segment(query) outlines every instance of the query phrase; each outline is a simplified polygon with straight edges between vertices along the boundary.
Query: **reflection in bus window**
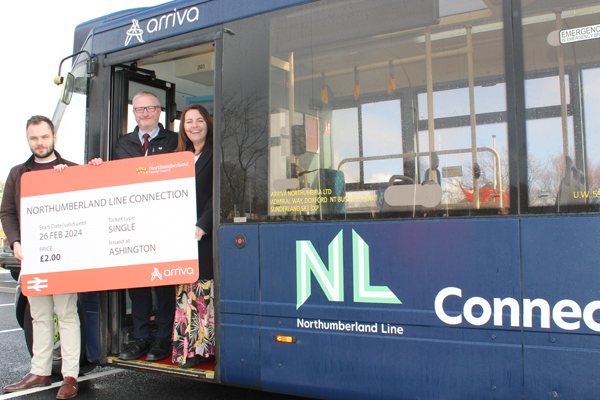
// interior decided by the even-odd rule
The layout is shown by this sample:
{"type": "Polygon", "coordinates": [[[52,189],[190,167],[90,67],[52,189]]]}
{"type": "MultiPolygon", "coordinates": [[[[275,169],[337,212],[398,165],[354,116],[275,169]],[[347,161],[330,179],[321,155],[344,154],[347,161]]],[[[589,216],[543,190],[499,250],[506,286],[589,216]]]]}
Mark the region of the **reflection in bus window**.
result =
{"type": "MultiPolygon", "coordinates": [[[[343,160],[348,158],[359,157],[358,111],[357,107],[356,108],[333,110],[331,124],[333,128],[331,131],[333,146],[333,165],[337,165],[343,160]]],[[[359,182],[359,164],[353,163],[344,168],[345,179],[346,183],[355,183],[359,182]]]]}
{"type": "MultiPolygon", "coordinates": [[[[433,93],[434,113],[435,118],[449,117],[463,115],[469,115],[469,97],[468,88],[460,88],[441,91],[437,91],[433,93]]],[[[504,83],[488,83],[487,86],[474,86],[474,95],[477,100],[475,104],[475,112],[479,114],[497,112],[504,112],[506,109],[506,88],[504,83]]],[[[426,120],[428,114],[426,93],[420,93],[418,97],[419,120],[426,120]]]]}
{"type": "Polygon", "coordinates": [[[501,3],[475,0],[460,3],[447,1],[403,4],[389,0],[369,8],[369,15],[359,12],[370,3],[365,0],[350,3],[332,1],[304,12],[273,18],[271,25],[271,71],[270,78],[271,126],[269,193],[269,215],[280,219],[374,218],[463,215],[475,211],[496,214],[508,205],[507,157],[506,104],[503,53],[503,29],[501,3]],[[435,174],[425,174],[433,159],[440,163],[435,174]],[[318,128],[311,130],[307,122],[318,123],[318,128]]]}
{"type": "MultiPolygon", "coordinates": [[[[557,76],[551,76],[542,78],[528,79],[525,80],[525,102],[526,108],[533,108],[553,106],[561,104],[560,89],[560,83],[557,76]]],[[[570,104],[570,92],[565,92],[567,104],[570,104]]],[[[568,76],[565,76],[565,84],[568,88],[568,76]]]]}
{"type": "MultiPolygon", "coordinates": [[[[584,121],[583,125],[586,131],[585,138],[586,159],[587,171],[586,176],[588,183],[587,187],[589,191],[599,193],[600,185],[600,111],[600,68],[596,68],[587,69],[582,71],[582,87],[584,108],[583,109],[584,121]]],[[[600,198],[591,198],[591,204],[596,204],[600,198]]]]}
{"type": "Polygon", "coordinates": [[[597,188],[598,155],[595,144],[597,140],[599,84],[597,69],[599,59],[596,40],[586,40],[562,45],[558,40],[551,40],[552,33],[558,36],[560,30],[587,26],[597,21],[600,10],[586,1],[571,0],[562,2],[556,12],[540,9],[540,5],[531,4],[524,6],[523,27],[524,46],[526,127],[529,212],[582,212],[592,210],[597,201],[584,194],[597,188]]]}
{"type": "MultiPolygon", "coordinates": [[[[363,154],[365,157],[376,156],[381,156],[389,154],[403,154],[401,125],[400,104],[399,100],[389,101],[365,104],[361,107],[362,113],[362,130],[363,154]]],[[[390,160],[383,160],[364,164],[364,183],[372,183],[387,182],[392,175],[397,174],[403,174],[403,165],[401,159],[394,159],[390,160]]]]}

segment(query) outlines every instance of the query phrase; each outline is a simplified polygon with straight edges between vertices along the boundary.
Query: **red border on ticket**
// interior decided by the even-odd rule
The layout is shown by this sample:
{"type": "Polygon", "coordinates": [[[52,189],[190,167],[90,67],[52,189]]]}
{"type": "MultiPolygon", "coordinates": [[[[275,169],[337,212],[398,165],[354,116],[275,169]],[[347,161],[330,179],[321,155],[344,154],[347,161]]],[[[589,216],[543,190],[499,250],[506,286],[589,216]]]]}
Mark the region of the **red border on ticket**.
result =
{"type": "Polygon", "coordinates": [[[133,265],[114,267],[55,272],[27,274],[21,276],[21,284],[22,292],[27,296],[45,295],[50,293],[54,294],[73,293],[73,282],[77,281],[77,292],[85,292],[105,290],[110,287],[112,290],[139,287],[148,287],[192,283],[198,279],[198,259],[191,260],[133,265]],[[126,282],[126,285],[119,285],[119,282],[126,282]]]}

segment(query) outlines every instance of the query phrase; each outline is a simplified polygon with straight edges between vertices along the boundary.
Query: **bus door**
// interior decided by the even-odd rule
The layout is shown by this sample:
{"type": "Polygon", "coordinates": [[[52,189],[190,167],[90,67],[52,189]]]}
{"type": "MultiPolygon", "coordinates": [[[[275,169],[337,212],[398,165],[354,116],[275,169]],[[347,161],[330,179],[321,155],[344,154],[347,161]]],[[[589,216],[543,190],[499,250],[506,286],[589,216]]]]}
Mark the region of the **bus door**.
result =
{"type": "MultiPolygon", "coordinates": [[[[114,159],[117,140],[122,136],[134,130],[137,124],[134,118],[132,100],[137,93],[144,91],[151,92],[158,97],[161,108],[159,123],[169,130],[177,132],[179,128],[179,113],[190,103],[200,103],[213,113],[213,105],[215,74],[214,62],[215,54],[213,41],[186,48],[159,54],[113,66],[113,73],[111,99],[110,132],[108,143],[109,158],[114,159]]],[[[114,290],[108,294],[108,325],[107,334],[103,339],[107,354],[107,363],[116,366],[137,369],[151,370],[203,379],[214,379],[215,362],[213,358],[190,369],[179,368],[176,364],[171,363],[171,357],[156,363],[145,362],[145,356],[138,360],[128,361],[118,360],[118,354],[134,342],[130,299],[127,290],[114,290]]],[[[156,309],[156,297],[153,290],[153,308],[156,309]]]]}
{"type": "Polygon", "coordinates": [[[116,143],[119,137],[133,131],[137,124],[134,118],[132,100],[137,93],[144,91],[152,93],[158,97],[161,107],[161,114],[159,122],[165,128],[173,131],[177,105],[175,102],[175,96],[176,84],[158,79],[154,70],[137,68],[137,63],[115,71],[114,78],[114,86],[112,107],[111,114],[111,150],[116,149],[116,143]]]}

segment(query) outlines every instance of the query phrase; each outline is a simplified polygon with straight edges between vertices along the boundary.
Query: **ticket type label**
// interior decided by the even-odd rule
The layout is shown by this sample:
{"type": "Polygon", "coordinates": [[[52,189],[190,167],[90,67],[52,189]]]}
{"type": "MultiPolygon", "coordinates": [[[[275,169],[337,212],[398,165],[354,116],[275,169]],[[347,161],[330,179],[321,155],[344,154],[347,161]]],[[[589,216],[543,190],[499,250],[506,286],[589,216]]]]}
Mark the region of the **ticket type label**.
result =
{"type": "Polygon", "coordinates": [[[192,283],[198,276],[197,242],[194,238],[196,218],[196,203],[194,157],[191,152],[176,153],[106,162],[99,166],[88,165],[69,167],[59,173],[53,170],[31,172],[23,175],[21,182],[21,241],[24,257],[21,272],[22,293],[31,296],[192,283]]]}

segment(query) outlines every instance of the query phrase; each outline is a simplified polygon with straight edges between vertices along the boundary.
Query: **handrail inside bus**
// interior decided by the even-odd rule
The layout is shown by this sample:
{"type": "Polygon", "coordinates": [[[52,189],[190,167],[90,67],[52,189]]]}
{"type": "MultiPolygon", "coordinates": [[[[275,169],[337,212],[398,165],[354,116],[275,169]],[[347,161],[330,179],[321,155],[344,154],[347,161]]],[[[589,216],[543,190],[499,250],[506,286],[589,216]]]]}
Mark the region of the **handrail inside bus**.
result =
{"type": "MultiPolygon", "coordinates": [[[[418,152],[416,153],[407,153],[377,156],[361,157],[347,158],[342,160],[338,165],[338,170],[340,170],[345,163],[395,159],[413,159],[417,157],[422,157],[429,156],[430,152],[418,152]]],[[[498,185],[494,188],[496,191],[499,204],[499,207],[503,207],[502,190],[501,167],[500,156],[496,149],[488,147],[479,147],[475,149],[478,152],[490,152],[496,160],[496,169],[494,172],[496,176],[496,183],[498,185]]],[[[453,150],[442,150],[436,151],[436,154],[441,155],[458,154],[471,153],[473,149],[457,149],[453,150]]]]}

